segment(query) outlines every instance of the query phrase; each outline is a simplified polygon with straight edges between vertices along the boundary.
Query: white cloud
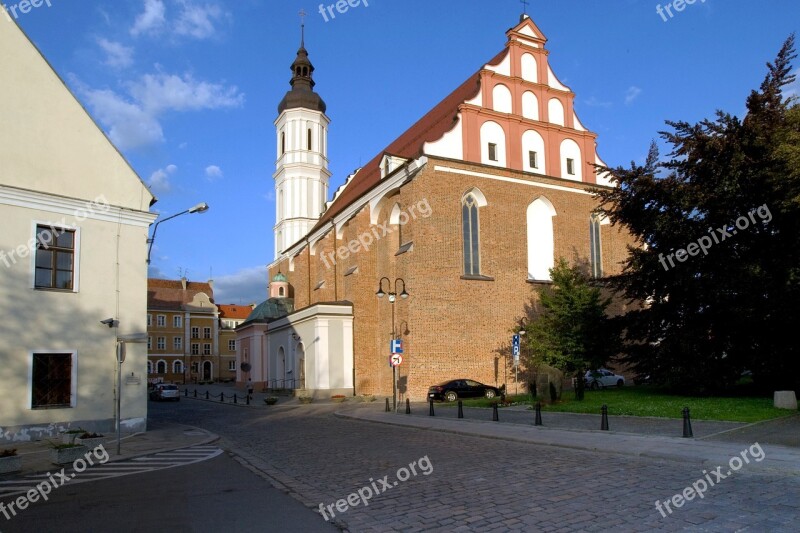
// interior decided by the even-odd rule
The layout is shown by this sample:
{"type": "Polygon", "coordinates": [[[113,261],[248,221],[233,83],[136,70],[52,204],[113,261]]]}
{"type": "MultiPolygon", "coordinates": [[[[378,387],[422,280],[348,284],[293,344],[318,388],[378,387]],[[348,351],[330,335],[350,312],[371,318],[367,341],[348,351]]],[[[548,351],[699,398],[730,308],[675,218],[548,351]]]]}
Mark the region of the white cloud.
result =
{"type": "Polygon", "coordinates": [[[244,96],[236,86],[228,86],[194,80],[190,74],[182,76],[159,73],[145,75],[137,82],[129,84],[130,92],[134,99],[141,104],[144,109],[154,113],[159,113],[166,110],[183,111],[190,111],[204,109],[215,109],[229,107],[238,107],[244,103],[244,96]]]}
{"type": "Polygon", "coordinates": [[[165,14],[165,6],[163,0],[144,0],[144,12],[137,17],[133,26],[130,31],[132,35],[137,36],[144,33],[156,32],[164,26],[166,21],[165,14]]]}
{"type": "Polygon", "coordinates": [[[215,165],[209,165],[205,170],[206,175],[209,180],[212,181],[217,179],[221,179],[224,175],[220,167],[215,165]]]}
{"type": "Polygon", "coordinates": [[[243,269],[236,273],[218,278],[214,280],[214,301],[223,304],[234,304],[247,305],[251,303],[260,303],[267,299],[267,292],[268,274],[264,265],[243,269]]]}
{"type": "Polygon", "coordinates": [[[173,165],[169,165],[163,169],[156,170],[150,177],[148,181],[148,185],[153,192],[161,193],[165,193],[171,190],[170,176],[175,174],[177,170],[177,166],[173,165]]]}
{"type": "Polygon", "coordinates": [[[216,30],[215,23],[230,15],[224,11],[216,4],[197,5],[185,0],[181,0],[182,9],[175,27],[175,31],[177,35],[192,37],[198,39],[204,39],[212,37],[216,34],[216,30]]]}
{"type": "Polygon", "coordinates": [[[612,106],[612,102],[601,101],[594,96],[593,96],[583,102],[590,107],[597,107],[608,108],[612,106]]]}
{"type": "Polygon", "coordinates": [[[106,59],[104,63],[105,64],[113,68],[125,68],[131,65],[133,62],[134,49],[131,47],[127,47],[117,42],[113,42],[103,38],[98,38],[97,43],[107,55],[106,59]]]}
{"type": "Polygon", "coordinates": [[[639,87],[632,86],[627,89],[625,96],[625,105],[629,105],[638,98],[642,91],[639,87]]]}
{"type": "Polygon", "coordinates": [[[122,150],[144,146],[164,141],[164,133],[158,118],[169,111],[184,112],[236,107],[243,105],[245,98],[236,86],[217,84],[194,80],[190,75],[181,76],[158,73],[143,76],[137,81],[127,83],[129,96],[121,95],[109,89],[92,89],[84,85],[73,77],[72,81],[77,87],[77,92],[82,95],[95,116],[108,130],[109,137],[116,146],[122,150]]]}

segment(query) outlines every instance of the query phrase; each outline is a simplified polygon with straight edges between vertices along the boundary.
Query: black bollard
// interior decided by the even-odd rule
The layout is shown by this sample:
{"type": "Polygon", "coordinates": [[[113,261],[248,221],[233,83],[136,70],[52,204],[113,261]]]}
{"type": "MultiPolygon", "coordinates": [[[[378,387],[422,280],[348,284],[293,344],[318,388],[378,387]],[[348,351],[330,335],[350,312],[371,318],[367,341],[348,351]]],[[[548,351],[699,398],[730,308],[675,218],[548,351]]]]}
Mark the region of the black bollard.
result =
{"type": "Polygon", "coordinates": [[[233,402],[234,404],[238,404],[237,398],[237,394],[235,393],[233,397],[233,402]]]}
{"type": "Polygon", "coordinates": [[[250,395],[248,395],[250,394],[246,395],[246,405],[250,405],[250,395]]]}
{"type": "Polygon", "coordinates": [[[390,407],[389,400],[390,399],[386,398],[385,405],[385,412],[390,412],[390,407]]]}
{"type": "Polygon", "coordinates": [[[682,411],[683,417],[683,433],[682,438],[693,438],[693,433],[691,425],[690,416],[690,411],[688,407],[684,407],[682,411]]]}
{"type": "Polygon", "coordinates": [[[541,404],[542,403],[538,402],[535,405],[535,420],[534,425],[536,426],[540,426],[544,424],[542,424],[541,409],[541,404]]]}
{"type": "Polygon", "coordinates": [[[220,399],[221,403],[224,403],[224,392],[220,394],[220,399]]]}
{"type": "Polygon", "coordinates": [[[411,414],[410,400],[408,397],[406,400],[406,409],[405,414],[411,414]]]}
{"type": "Polygon", "coordinates": [[[458,413],[457,417],[461,419],[464,418],[463,409],[463,404],[462,400],[459,400],[458,403],[458,413]]]}
{"type": "Polygon", "coordinates": [[[205,399],[208,400],[209,398],[209,391],[206,391],[205,395],[205,399]]]}
{"type": "Polygon", "coordinates": [[[608,417],[608,409],[606,405],[604,404],[601,408],[601,430],[609,430],[608,417]]]}
{"type": "Polygon", "coordinates": [[[194,398],[197,398],[197,391],[195,388],[194,393],[194,398]]]}
{"type": "Polygon", "coordinates": [[[188,397],[188,388],[186,389],[184,389],[185,395],[185,397],[188,397]]]}
{"type": "Polygon", "coordinates": [[[492,420],[495,421],[499,421],[498,409],[498,405],[496,401],[495,403],[491,404],[493,405],[493,409],[492,420]]]}
{"type": "Polygon", "coordinates": [[[434,411],[434,406],[433,399],[430,399],[429,402],[430,407],[429,408],[429,416],[435,416],[434,411]]]}

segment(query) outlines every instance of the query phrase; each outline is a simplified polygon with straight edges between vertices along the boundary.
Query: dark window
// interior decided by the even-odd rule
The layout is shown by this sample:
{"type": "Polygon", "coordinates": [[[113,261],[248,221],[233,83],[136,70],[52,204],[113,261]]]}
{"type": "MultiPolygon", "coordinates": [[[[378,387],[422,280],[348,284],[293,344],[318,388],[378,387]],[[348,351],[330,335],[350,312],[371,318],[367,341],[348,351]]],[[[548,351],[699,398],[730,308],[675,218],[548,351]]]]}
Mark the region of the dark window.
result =
{"type": "Polygon", "coordinates": [[[40,288],[45,288],[73,290],[75,238],[75,232],[71,230],[54,229],[46,226],[37,226],[37,240],[35,278],[35,287],[40,288]]]}
{"type": "Polygon", "coordinates": [[[208,343],[204,344],[203,353],[203,355],[211,355],[211,344],[206,344],[208,343]]]}
{"type": "Polygon", "coordinates": [[[592,272],[592,276],[595,278],[601,278],[603,275],[602,264],[601,231],[600,217],[595,214],[590,218],[590,261],[592,272]]]}
{"type": "Polygon", "coordinates": [[[575,171],[574,160],[575,159],[567,158],[567,173],[570,175],[575,175],[575,171]]]}
{"type": "Polygon", "coordinates": [[[211,328],[207,327],[205,328],[204,329],[204,338],[206,339],[210,339],[211,337],[211,328]]]}
{"type": "Polygon", "coordinates": [[[529,151],[529,166],[532,168],[538,168],[538,155],[536,151],[529,151]]]}
{"type": "Polygon", "coordinates": [[[195,339],[199,338],[199,328],[197,327],[192,327],[191,330],[191,336],[194,340],[195,339]]]}
{"type": "Polygon", "coordinates": [[[464,252],[464,271],[465,275],[480,275],[479,236],[479,225],[478,206],[477,201],[473,195],[469,194],[464,199],[462,203],[463,250],[464,252]]]}
{"type": "Polygon", "coordinates": [[[285,132],[281,132],[281,155],[285,154],[286,150],[286,139],[285,132]]]}
{"type": "Polygon", "coordinates": [[[307,148],[308,150],[312,150],[312,131],[313,130],[309,129],[307,131],[307,148]]]}
{"type": "Polygon", "coordinates": [[[494,143],[489,143],[488,146],[488,154],[489,160],[494,161],[498,161],[497,156],[497,145],[494,143]]]}
{"type": "Polygon", "coordinates": [[[284,297],[285,295],[285,291],[284,287],[279,287],[279,295],[280,297],[284,297]]]}
{"type": "Polygon", "coordinates": [[[199,355],[199,344],[195,343],[194,342],[191,346],[191,355],[199,355]]]}
{"type": "Polygon", "coordinates": [[[34,354],[32,372],[32,399],[31,404],[33,408],[71,407],[72,373],[72,354],[34,354]]]}
{"type": "Polygon", "coordinates": [[[161,360],[157,362],[157,369],[156,373],[159,374],[166,374],[167,372],[167,366],[165,361],[161,360]]]}

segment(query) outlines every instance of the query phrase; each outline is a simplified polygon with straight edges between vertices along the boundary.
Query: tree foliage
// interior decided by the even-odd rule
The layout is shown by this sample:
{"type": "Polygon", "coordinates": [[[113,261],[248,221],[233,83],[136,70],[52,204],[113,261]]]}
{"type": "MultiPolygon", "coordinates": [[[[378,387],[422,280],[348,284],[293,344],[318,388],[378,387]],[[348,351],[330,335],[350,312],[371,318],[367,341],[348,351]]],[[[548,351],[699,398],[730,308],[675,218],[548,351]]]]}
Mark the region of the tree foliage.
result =
{"type": "Polygon", "coordinates": [[[611,299],[604,298],[599,288],[593,285],[580,266],[571,266],[561,258],[550,271],[553,283],[539,292],[538,305],[541,311],[536,319],[525,325],[525,342],[528,349],[522,351],[527,358],[526,364],[527,368],[534,368],[542,363],[552,366],[568,374],[579,373],[588,368],[597,368],[604,365],[609,359],[617,354],[620,336],[617,326],[605,315],[611,299]]]}
{"type": "Polygon", "coordinates": [[[790,65],[795,56],[793,35],[784,44],[758,90],[754,90],[746,100],[747,112],[744,120],[718,110],[715,119],[697,123],[667,122],[672,130],[660,134],[672,148],[669,159],[661,163],[654,143],[644,165],[598,170],[610,172],[618,187],[598,192],[603,211],[614,224],[624,225],[639,242],[630,251],[622,273],[609,279],[612,286],[631,301],[644,303],[621,318],[626,332],[626,358],[640,373],[695,390],[721,389],[732,384],[748,369],[759,380],[779,386],[797,384],[800,368],[800,354],[791,332],[800,322],[800,108],[794,99],[784,97],[784,88],[795,81],[790,65]],[[693,243],[709,244],[693,254],[674,255],[693,243]]]}

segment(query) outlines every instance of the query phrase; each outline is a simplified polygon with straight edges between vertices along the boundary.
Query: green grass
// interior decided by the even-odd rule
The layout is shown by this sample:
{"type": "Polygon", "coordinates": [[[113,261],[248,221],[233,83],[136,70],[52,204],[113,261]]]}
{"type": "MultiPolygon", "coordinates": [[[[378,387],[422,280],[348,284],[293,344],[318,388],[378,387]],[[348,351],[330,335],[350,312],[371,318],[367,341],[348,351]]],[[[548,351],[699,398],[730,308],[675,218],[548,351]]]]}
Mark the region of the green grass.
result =
{"type": "MultiPolygon", "coordinates": [[[[683,407],[689,407],[692,419],[743,422],[754,422],[782,417],[793,412],[774,408],[772,398],[760,397],[694,397],[671,394],[657,388],[646,386],[633,386],[635,387],[610,388],[593,391],[588,389],[585,393],[585,399],[581,402],[574,400],[574,392],[570,390],[564,392],[562,401],[553,405],[543,405],[543,411],[599,414],[602,405],[607,404],[609,415],[640,416],[671,418],[681,418],[683,407]]],[[[479,398],[462,400],[465,407],[491,407],[498,399],[479,398]]],[[[533,403],[529,394],[507,395],[507,401],[530,405],[533,403]]],[[[457,406],[457,402],[449,403],[442,404],[451,407],[457,406]]]]}
{"type": "Polygon", "coordinates": [[[566,391],[562,396],[562,401],[553,405],[543,406],[543,410],[555,412],[589,413],[594,414],[599,413],[602,405],[607,404],[609,415],[642,416],[673,418],[681,418],[683,407],[689,407],[692,419],[743,422],[754,422],[787,416],[791,411],[773,408],[773,398],[755,397],[693,397],[669,394],[658,389],[645,386],[639,387],[610,388],[594,391],[586,390],[584,402],[575,401],[573,391],[566,391]]]}

